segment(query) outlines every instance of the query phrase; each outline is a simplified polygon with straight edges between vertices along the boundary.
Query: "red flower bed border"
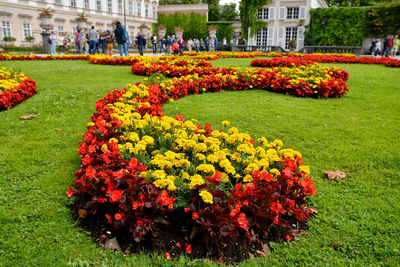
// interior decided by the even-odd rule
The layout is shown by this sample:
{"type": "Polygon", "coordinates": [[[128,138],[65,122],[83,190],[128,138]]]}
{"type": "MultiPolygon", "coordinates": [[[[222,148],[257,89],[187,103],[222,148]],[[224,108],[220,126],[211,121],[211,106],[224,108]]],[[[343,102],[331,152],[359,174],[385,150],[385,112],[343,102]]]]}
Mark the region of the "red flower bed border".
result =
{"type": "Polygon", "coordinates": [[[36,94],[37,93],[37,89],[36,82],[28,77],[28,78],[21,82],[21,84],[11,90],[6,90],[1,93],[0,94],[0,111],[3,110],[9,109],[20,103],[26,99],[36,94]]]}
{"type": "Polygon", "coordinates": [[[373,57],[341,56],[343,55],[314,55],[310,54],[302,55],[292,55],[288,54],[287,57],[275,57],[271,59],[256,59],[251,61],[251,66],[256,67],[277,67],[279,66],[284,67],[289,66],[293,64],[297,66],[300,65],[306,65],[311,64],[316,62],[323,63],[333,63],[356,64],[377,64],[384,65],[387,67],[400,67],[400,60],[384,57],[377,58],[373,57]]]}

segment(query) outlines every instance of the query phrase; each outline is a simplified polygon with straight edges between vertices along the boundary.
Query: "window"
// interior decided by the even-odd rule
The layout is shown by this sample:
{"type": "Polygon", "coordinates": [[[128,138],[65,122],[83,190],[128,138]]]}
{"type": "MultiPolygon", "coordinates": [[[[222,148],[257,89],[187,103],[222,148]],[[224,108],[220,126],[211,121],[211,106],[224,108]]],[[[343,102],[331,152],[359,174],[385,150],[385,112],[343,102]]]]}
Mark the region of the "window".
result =
{"type": "Polygon", "coordinates": [[[77,33],[77,27],[73,27],[72,32],[73,30],[73,34],[77,33]]]}
{"type": "Polygon", "coordinates": [[[55,0],[54,2],[55,4],[59,4],[60,5],[61,4],[61,0],[55,0]]]}
{"type": "Polygon", "coordinates": [[[265,9],[259,9],[258,12],[258,19],[261,20],[268,20],[268,13],[269,9],[267,8],[263,8],[265,9]]]}
{"type": "Polygon", "coordinates": [[[297,27],[288,27],[290,28],[286,28],[285,46],[285,49],[289,49],[289,42],[292,40],[296,40],[297,43],[297,27]]]}
{"type": "Polygon", "coordinates": [[[72,7],[76,7],[76,0],[70,0],[70,6],[72,7]]]}
{"type": "Polygon", "coordinates": [[[299,17],[299,7],[291,7],[287,8],[287,19],[298,19],[299,17]]]}
{"type": "Polygon", "coordinates": [[[256,45],[259,46],[267,46],[267,42],[268,28],[264,28],[257,31],[256,40],[256,45]]]}
{"type": "Polygon", "coordinates": [[[84,5],[85,9],[89,9],[89,0],[84,0],[84,5]]]}
{"type": "Polygon", "coordinates": [[[107,6],[108,12],[112,12],[113,11],[112,4],[112,0],[108,0],[107,2],[107,6]]]}
{"type": "Polygon", "coordinates": [[[62,33],[64,36],[64,27],[62,26],[58,26],[57,29],[58,33],[62,33]]]}
{"type": "Polygon", "coordinates": [[[123,7],[122,0],[118,0],[118,13],[122,14],[123,12],[123,7]]]}
{"type": "Polygon", "coordinates": [[[145,17],[148,17],[149,15],[149,6],[147,3],[145,6],[145,17]]]}
{"type": "Polygon", "coordinates": [[[134,2],[130,1],[128,3],[128,11],[129,15],[131,15],[132,17],[133,13],[133,3],[134,2]]]}
{"type": "Polygon", "coordinates": [[[140,0],[137,4],[137,14],[140,18],[141,14],[141,2],[140,0]]]}
{"type": "Polygon", "coordinates": [[[152,11],[154,20],[155,19],[157,19],[157,15],[156,6],[152,6],[152,11]]]}
{"type": "Polygon", "coordinates": [[[6,21],[2,21],[2,28],[3,38],[6,37],[10,37],[11,35],[11,27],[10,22],[6,21]]]}
{"type": "Polygon", "coordinates": [[[96,0],[96,9],[97,11],[101,11],[102,9],[102,4],[101,0],[96,0]]]}
{"type": "Polygon", "coordinates": [[[23,38],[25,41],[27,37],[32,36],[31,25],[28,23],[23,23],[23,38]]]}

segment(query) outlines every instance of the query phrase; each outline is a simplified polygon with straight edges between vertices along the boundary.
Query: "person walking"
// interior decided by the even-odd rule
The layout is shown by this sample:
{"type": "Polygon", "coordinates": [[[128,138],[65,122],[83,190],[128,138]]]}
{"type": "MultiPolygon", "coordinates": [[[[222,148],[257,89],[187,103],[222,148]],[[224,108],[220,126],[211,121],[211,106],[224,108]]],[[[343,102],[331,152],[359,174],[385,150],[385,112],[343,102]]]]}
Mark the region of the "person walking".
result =
{"type": "Polygon", "coordinates": [[[106,37],[107,32],[102,32],[99,38],[100,43],[102,50],[102,54],[106,54],[107,40],[107,35],[106,37]]]}
{"type": "Polygon", "coordinates": [[[59,34],[59,36],[57,42],[58,47],[60,52],[60,55],[64,55],[65,47],[67,43],[67,42],[61,31],[59,34]]]}
{"type": "Polygon", "coordinates": [[[217,50],[219,42],[217,37],[215,37],[214,40],[214,51],[217,52],[218,48],[217,50]]]}
{"type": "Polygon", "coordinates": [[[193,46],[194,48],[194,43],[192,39],[190,37],[187,44],[187,47],[190,53],[191,51],[192,53],[193,46]]]}
{"type": "Polygon", "coordinates": [[[112,52],[114,45],[114,37],[113,33],[109,30],[107,30],[106,41],[107,39],[107,49],[106,54],[108,55],[112,55],[113,51],[112,52]]]}
{"type": "Polygon", "coordinates": [[[207,52],[212,52],[216,49],[214,48],[215,42],[215,38],[212,38],[209,42],[209,51],[207,52]]]}
{"type": "Polygon", "coordinates": [[[94,28],[94,26],[91,26],[91,28],[88,33],[89,49],[89,53],[90,55],[94,55],[96,46],[96,44],[98,37],[98,33],[94,28]]]}
{"type": "Polygon", "coordinates": [[[151,37],[152,46],[153,50],[153,54],[156,54],[157,52],[157,37],[154,32],[153,35],[151,37]]]}
{"type": "Polygon", "coordinates": [[[165,41],[164,37],[161,36],[160,39],[160,53],[161,55],[163,49],[166,54],[167,52],[167,50],[165,48],[165,41]]]}
{"type": "Polygon", "coordinates": [[[130,42],[130,38],[128,33],[126,29],[124,29],[123,34],[124,50],[124,52],[125,56],[129,56],[129,52],[128,51],[130,42]]]}
{"type": "Polygon", "coordinates": [[[209,37],[206,37],[205,42],[204,40],[205,46],[205,51],[208,52],[209,52],[210,41],[209,37]]]}
{"type": "Polygon", "coordinates": [[[393,41],[392,57],[394,57],[392,58],[396,57],[396,55],[399,49],[400,44],[400,40],[398,36],[399,35],[395,35],[395,37],[393,41]]]}
{"type": "Polygon", "coordinates": [[[142,36],[140,31],[139,31],[136,38],[136,44],[137,42],[139,52],[142,57],[143,55],[144,40],[143,36],[142,36]]]}
{"type": "Polygon", "coordinates": [[[199,49],[200,43],[199,39],[195,38],[194,41],[194,46],[195,52],[199,52],[199,49]]]}
{"type": "Polygon", "coordinates": [[[116,29],[114,31],[114,35],[116,40],[118,44],[118,45],[120,56],[123,56],[124,46],[125,46],[124,43],[125,43],[123,37],[124,33],[124,29],[125,30],[121,24],[121,22],[117,21],[116,24],[116,29]]]}
{"type": "Polygon", "coordinates": [[[373,55],[374,57],[374,54],[376,50],[376,46],[377,40],[374,38],[371,43],[371,47],[370,47],[369,51],[372,57],[373,55]]]}
{"type": "Polygon", "coordinates": [[[199,48],[201,52],[205,51],[205,40],[204,42],[203,38],[201,38],[199,44],[200,42],[200,44],[199,48]]]}
{"type": "Polygon", "coordinates": [[[227,40],[225,36],[222,42],[222,50],[225,51],[226,51],[227,45],[227,40]]]}
{"type": "Polygon", "coordinates": [[[184,52],[185,42],[182,37],[181,37],[178,42],[179,48],[181,52],[184,52]]]}
{"type": "Polygon", "coordinates": [[[56,55],[57,54],[56,49],[56,45],[57,39],[53,31],[52,31],[49,38],[51,46],[50,47],[50,51],[52,55],[56,55]]]}
{"type": "Polygon", "coordinates": [[[81,42],[82,36],[80,28],[79,30],[78,28],[77,32],[74,37],[75,46],[77,50],[77,54],[81,54],[81,42]]]}
{"type": "Polygon", "coordinates": [[[169,35],[167,38],[167,50],[170,55],[171,53],[171,51],[172,39],[169,35]]]}
{"type": "Polygon", "coordinates": [[[382,49],[382,45],[380,40],[378,37],[376,44],[375,56],[377,56],[381,53],[382,49]]]}
{"type": "Polygon", "coordinates": [[[388,35],[388,39],[387,41],[385,55],[386,57],[390,57],[391,56],[391,52],[393,47],[393,37],[391,34],[389,37],[388,35]]]}

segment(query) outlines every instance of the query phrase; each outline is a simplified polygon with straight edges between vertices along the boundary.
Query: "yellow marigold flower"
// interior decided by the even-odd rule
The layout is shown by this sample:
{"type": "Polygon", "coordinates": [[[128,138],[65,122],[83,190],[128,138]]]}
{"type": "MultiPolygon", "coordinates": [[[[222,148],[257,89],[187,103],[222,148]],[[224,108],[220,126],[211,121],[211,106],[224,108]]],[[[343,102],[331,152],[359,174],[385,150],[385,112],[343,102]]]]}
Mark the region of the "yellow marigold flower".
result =
{"type": "Polygon", "coordinates": [[[213,174],[215,173],[215,169],[213,165],[209,164],[201,164],[196,167],[197,172],[198,171],[202,171],[209,174],[213,174]]]}
{"type": "Polygon", "coordinates": [[[278,169],[274,168],[268,171],[271,172],[269,173],[276,175],[280,175],[280,171],[278,169]]]}
{"type": "Polygon", "coordinates": [[[173,184],[171,185],[169,185],[167,189],[169,191],[176,191],[177,189],[177,187],[173,184]]]}
{"type": "Polygon", "coordinates": [[[229,177],[225,172],[221,172],[222,175],[221,180],[224,184],[225,183],[229,182],[229,177]]]}
{"type": "Polygon", "coordinates": [[[182,178],[185,179],[190,179],[190,175],[186,172],[183,172],[182,174],[182,178]]]}
{"type": "Polygon", "coordinates": [[[224,121],[223,120],[221,124],[224,126],[229,126],[230,124],[230,122],[225,120],[224,121]]]}
{"type": "Polygon", "coordinates": [[[94,126],[96,125],[92,122],[91,122],[87,123],[88,128],[89,127],[94,126]]]}
{"type": "Polygon", "coordinates": [[[306,174],[304,175],[309,175],[310,171],[309,167],[307,166],[302,165],[302,166],[299,167],[300,172],[304,172],[306,174]]]}
{"type": "Polygon", "coordinates": [[[252,176],[248,174],[249,175],[247,175],[243,178],[243,182],[247,183],[251,183],[253,181],[253,177],[252,176]]]}
{"type": "Polygon", "coordinates": [[[233,127],[229,129],[228,133],[231,134],[239,133],[239,130],[235,127],[233,127]]]}
{"type": "Polygon", "coordinates": [[[211,162],[212,163],[218,162],[218,157],[216,155],[212,154],[211,154],[207,156],[207,161],[211,162]]]}
{"type": "Polygon", "coordinates": [[[200,197],[202,197],[202,200],[206,203],[212,204],[213,202],[213,198],[212,194],[205,190],[202,190],[199,194],[200,197]]]}
{"type": "Polygon", "coordinates": [[[200,143],[196,145],[194,149],[195,152],[206,152],[207,150],[207,145],[203,143],[200,143]]]}
{"type": "Polygon", "coordinates": [[[101,148],[101,149],[103,152],[108,149],[107,144],[103,144],[101,148]]]}
{"type": "Polygon", "coordinates": [[[198,153],[195,155],[196,158],[202,161],[203,160],[206,158],[204,154],[198,153]]]}
{"type": "Polygon", "coordinates": [[[204,179],[200,175],[196,174],[197,175],[194,175],[190,178],[189,189],[193,189],[196,185],[201,185],[205,183],[204,179]]]}

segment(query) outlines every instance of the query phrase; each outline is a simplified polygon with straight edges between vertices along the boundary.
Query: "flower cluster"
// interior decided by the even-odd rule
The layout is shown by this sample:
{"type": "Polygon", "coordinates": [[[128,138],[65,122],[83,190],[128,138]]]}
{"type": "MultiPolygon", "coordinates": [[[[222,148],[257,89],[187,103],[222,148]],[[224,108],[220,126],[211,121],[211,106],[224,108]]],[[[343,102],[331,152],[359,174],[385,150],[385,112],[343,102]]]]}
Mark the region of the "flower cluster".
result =
{"type": "Polygon", "coordinates": [[[0,110],[5,110],[10,108],[14,106],[33,95],[36,94],[37,90],[36,83],[32,80],[22,74],[14,72],[12,69],[7,69],[1,66],[0,71],[0,110]]]}
{"type": "Polygon", "coordinates": [[[295,66],[308,65],[316,62],[314,62],[314,61],[300,57],[285,57],[287,58],[281,57],[275,57],[271,59],[255,59],[251,61],[251,66],[256,67],[266,67],[270,68],[277,67],[288,67],[295,66]]]}
{"type": "MultiPolygon", "coordinates": [[[[179,114],[176,119],[162,115],[162,105],[174,97],[182,97],[188,94],[198,92],[190,90],[177,94],[183,85],[203,81],[203,79],[193,80],[194,77],[181,77],[187,80],[174,79],[153,84],[142,84],[128,85],[127,89],[110,93],[96,104],[96,112],[88,124],[88,129],[78,151],[81,157],[81,168],[76,174],[75,189],[70,188],[67,192],[68,197],[75,195],[82,200],[85,200],[88,214],[104,213],[104,219],[117,228],[128,226],[135,241],[139,242],[158,230],[160,225],[169,223],[173,211],[190,214],[185,225],[199,225],[202,233],[208,234],[210,241],[225,244],[229,239],[242,233],[249,238],[262,238],[272,226],[289,227],[291,220],[303,221],[311,216],[311,210],[307,207],[306,196],[317,194],[312,180],[308,178],[309,168],[303,165],[300,153],[290,148],[284,149],[280,139],[269,143],[265,137],[255,139],[233,127],[226,130],[213,130],[209,124],[202,126],[194,124],[192,120],[184,120],[179,114]]],[[[228,127],[230,122],[224,121],[223,126],[228,127]]]]}
{"type": "MultiPolygon", "coordinates": [[[[182,95],[186,95],[186,92],[197,93],[205,91],[214,91],[230,90],[235,91],[255,88],[298,96],[319,97],[325,98],[332,97],[338,97],[345,94],[348,90],[345,82],[348,78],[348,72],[335,68],[322,67],[316,63],[306,66],[299,65],[294,68],[254,69],[248,69],[241,71],[236,68],[213,68],[204,62],[182,65],[171,64],[172,60],[166,61],[170,64],[153,59],[139,61],[134,64],[131,69],[134,74],[141,75],[150,75],[156,73],[160,73],[168,77],[181,77],[170,82],[174,83],[173,88],[173,93],[178,96],[182,95]]],[[[165,86],[166,82],[159,85],[165,86]]],[[[175,61],[180,62],[178,57],[175,61]]],[[[174,95],[171,96],[176,99],[174,95]]]]}
{"type": "Polygon", "coordinates": [[[73,60],[86,59],[89,57],[85,55],[52,55],[40,56],[36,55],[20,54],[0,54],[0,61],[5,60],[73,60]]]}

